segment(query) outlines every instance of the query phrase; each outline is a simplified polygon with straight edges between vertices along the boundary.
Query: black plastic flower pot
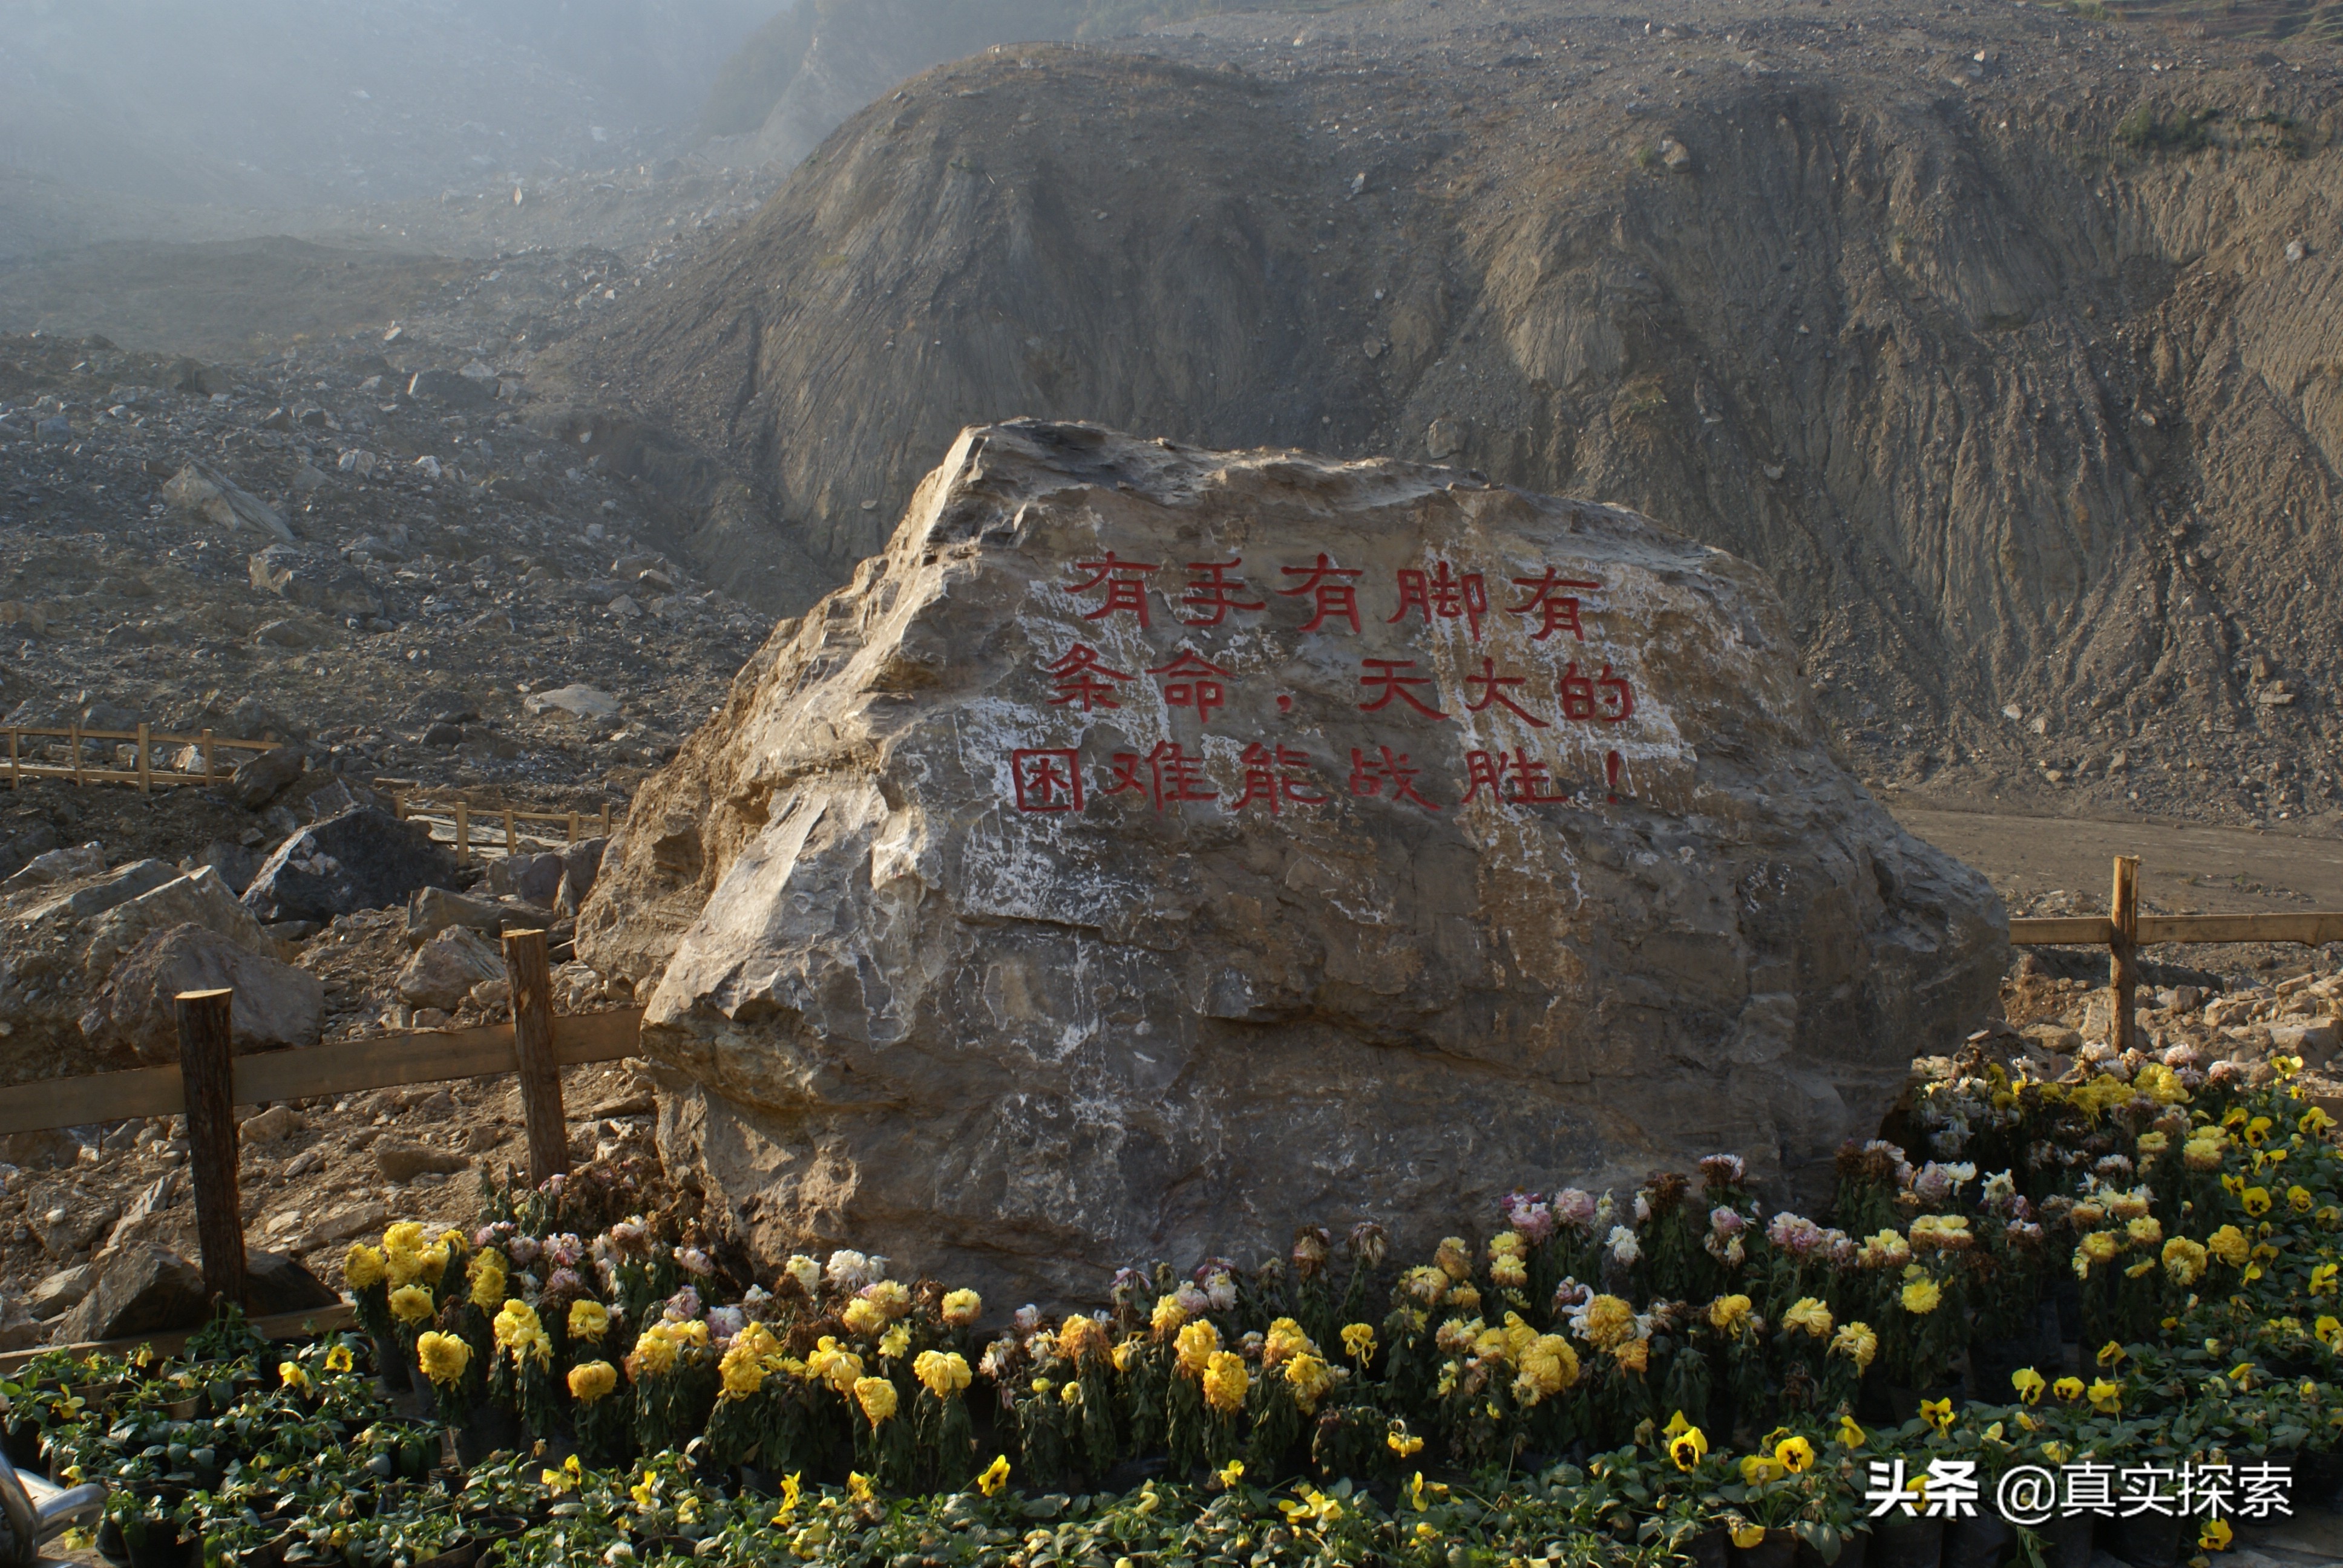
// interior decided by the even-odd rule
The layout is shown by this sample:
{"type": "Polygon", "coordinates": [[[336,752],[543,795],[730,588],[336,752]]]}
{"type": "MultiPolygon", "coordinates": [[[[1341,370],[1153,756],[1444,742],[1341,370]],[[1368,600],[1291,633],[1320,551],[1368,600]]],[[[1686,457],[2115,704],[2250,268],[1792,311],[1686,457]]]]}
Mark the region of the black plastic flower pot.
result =
{"type": "Polygon", "coordinates": [[[2179,1560],[2182,1521],[2164,1515],[2143,1513],[2115,1521],[2108,1547],[2113,1554],[2134,1568],[2171,1568],[2179,1560]]]}
{"type": "Polygon", "coordinates": [[[1730,1561],[1735,1568],[1792,1568],[1797,1554],[1798,1540],[1789,1530],[1767,1530],[1764,1538],[1756,1545],[1745,1548],[1732,1546],[1730,1561]]]}
{"type": "Polygon", "coordinates": [[[378,1378],[389,1392],[397,1392],[408,1389],[414,1380],[395,1336],[387,1341],[378,1337],[373,1339],[374,1360],[378,1378]]]}
{"type": "Polygon", "coordinates": [[[1730,1568],[1730,1543],[1726,1533],[1722,1528],[1712,1528],[1692,1538],[1684,1544],[1681,1552],[1694,1568],[1730,1568]]]}
{"type": "Polygon", "coordinates": [[[1989,1512],[1950,1522],[1946,1529],[1941,1568],[1998,1568],[2016,1543],[2015,1531],[2006,1521],[1989,1512]]]}
{"type": "Polygon", "coordinates": [[[2045,1568],[2089,1568],[2096,1553],[2096,1520],[2087,1514],[2055,1518],[2036,1528],[2042,1540],[2045,1568]]]}
{"type": "Polygon", "coordinates": [[[1841,1536],[1836,1559],[1826,1563],[1820,1551],[1802,1539],[1795,1560],[1798,1568],[1864,1568],[1871,1540],[1869,1530],[1853,1531],[1841,1536]]]}
{"type": "Polygon", "coordinates": [[[1946,1523],[1942,1519],[1907,1518],[1875,1524],[1865,1568],[1941,1568],[1946,1523]]]}

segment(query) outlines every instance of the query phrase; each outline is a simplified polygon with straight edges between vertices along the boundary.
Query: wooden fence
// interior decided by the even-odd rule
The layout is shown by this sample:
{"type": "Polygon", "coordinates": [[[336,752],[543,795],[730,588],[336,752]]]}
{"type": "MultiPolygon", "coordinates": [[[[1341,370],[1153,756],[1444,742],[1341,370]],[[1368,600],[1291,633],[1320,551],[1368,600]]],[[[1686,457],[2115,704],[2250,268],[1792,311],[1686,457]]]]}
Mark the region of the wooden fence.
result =
{"type": "MultiPolygon", "coordinates": [[[[221,752],[266,753],[284,742],[221,737],[207,729],[186,735],[156,732],[146,722],[128,731],[84,729],[76,722],[61,727],[0,726],[6,735],[8,779],[12,788],[22,789],[26,779],[57,779],[81,785],[127,783],[148,794],[158,787],[216,784],[235,768],[221,765],[221,752]],[[84,753],[89,742],[129,742],[136,753],[130,768],[91,765],[84,753]],[[155,766],[157,749],[196,748],[201,771],[155,766]],[[26,740],[63,739],[68,754],[65,762],[26,760],[26,740]]],[[[607,838],[612,827],[612,809],[606,801],[597,812],[529,810],[504,805],[481,805],[467,799],[434,799],[406,780],[377,779],[377,785],[389,787],[397,816],[452,829],[451,841],[459,856],[497,850],[508,856],[523,852],[525,837],[543,847],[576,843],[588,832],[607,838]],[[560,824],[559,837],[545,832],[524,835],[521,823],[560,824]],[[479,826],[486,823],[498,829],[493,837],[480,836],[479,826]]]]}
{"type": "Polygon", "coordinates": [[[2009,939],[2016,945],[2107,947],[2110,958],[2111,1044],[2120,1050],[2136,1045],[2137,951],[2140,947],[2169,944],[2290,943],[2317,946],[2343,941],[2343,911],[2250,914],[2162,916],[2140,914],[2138,908],[2138,856],[2115,857],[2109,915],[2011,920],[2009,939]]]}
{"type": "MultiPolygon", "coordinates": [[[[641,1015],[638,1008],[558,1020],[553,1017],[547,932],[511,930],[502,939],[511,997],[509,1022],[464,1030],[421,1032],[237,1057],[231,1048],[231,991],[183,992],[176,998],[180,1057],[178,1065],[47,1080],[0,1088],[0,1135],[142,1117],[185,1115],[206,1294],[242,1302],[246,1295],[246,1251],[237,1184],[239,1134],[235,1106],[321,1097],[378,1088],[518,1073],[532,1184],[569,1171],[568,1126],[559,1078],[560,1067],[616,1060],[636,1054],[641,1015]]],[[[325,1313],[298,1315],[323,1323],[325,1313]]]]}
{"type": "Polygon", "coordinates": [[[150,794],[156,786],[215,783],[219,776],[219,753],[222,749],[266,752],[281,743],[223,738],[207,729],[192,735],[156,733],[145,722],[131,730],[84,729],[76,721],[63,728],[6,726],[8,771],[12,788],[21,789],[26,778],[67,778],[76,784],[128,783],[150,794]],[[137,752],[134,766],[128,769],[88,766],[85,760],[84,747],[89,741],[133,742],[137,752]],[[198,747],[203,770],[199,772],[154,767],[156,747],[198,747]],[[65,739],[69,755],[65,764],[25,761],[25,738],[65,739]]]}

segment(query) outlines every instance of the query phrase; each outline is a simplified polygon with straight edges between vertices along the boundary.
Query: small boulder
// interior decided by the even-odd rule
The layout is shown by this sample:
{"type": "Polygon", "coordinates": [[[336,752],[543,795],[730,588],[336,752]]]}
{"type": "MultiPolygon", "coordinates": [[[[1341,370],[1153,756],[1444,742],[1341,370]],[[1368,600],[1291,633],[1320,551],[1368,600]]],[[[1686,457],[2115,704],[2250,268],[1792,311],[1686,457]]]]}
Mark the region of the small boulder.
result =
{"type": "Polygon", "coordinates": [[[228,792],[246,810],[259,811],[304,772],[307,765],[306,752],[299,746],[281,746],[251,758],[236,767],[228,781],[228,792]]]}
{"type": "Polygon", "coordinates": [[[89,1264],[78,1264],[52,1273],[38,1282],[26,1296],[26,1307],[36,1321],[45,1322],[66,1312],[85,1299],[92,1287],[93,1271],[89,1264]]]}
{"type": "Polygon", "coordinates": [[[540,714],[548,710],[563,711],[581,719],[613,719],[619,716],[619,703],[614,696],[589,686],[575,683],[559,688],[530,695],[524,699],[524,708],[532,714],[540,714]]]}
{"type": "Polygon", "coordinates": [[[293,1257],[282,1252],[246,1251],[246,1311],[251,1316],[261,1317],[317,1310],[339,1304],[340,1297],[293,1257]]]}
{"type": "Polygon", "coordinates": [[[562,853],[564,870],[562,881],[554,900],[554,909],[557,915],[574,918],[584,905],[597,880],[608,841],[606,838],[596,838],[566,847],[562,853]]]}
{"type": "Polygon", "coordinates": [[[92,1262],[96,1282],[83,1300],[65,1315],[55,1337],[62,1343],[104,1341],[196,1327],[206,1319],[206,1304],[200,1269],[176,1251],[150,1242],[109,1251],[92,1262]]]}
{"type": "Polygon", "coordinates": [[[408,381],[406,394],[414,400],[458,409],[478,409],[491,406],[496,401],[496,386],[493,381],[484,384],[456,372],[430,368],[415,373],[408,381]]]}
{"type": "Polygon", "coordinates": [[[468,926],[457,925],[443,930],[417,949],[396,981],[399,995],[412,1005],[452,1011],[482,981],[504,978],[504,968],[499,950],[468,926]]]}
{"type": "Polygon", "coordinates": [[[302,1130],[307,1125],[300,1114],[290,1106],[279,1104],[246,1118],[239,1125],[240,1137],[247,1142],[276,1142],[302,1130]]]}
{"type": "Polygon", "coordinates": [[[14,893],[21,890],[100,874],[106,869],[103,846],[95,841],[82,845],[55,849],[35,856],[0,884],[0,894],[14,893]]]}
{"type": "Polygon", "coordinates": [[[2309,1066],[2321,1066],[2336,1054],[2338,1036],[2337,1024],[2332,1020],[2316,1019],[2312,1020],[2287,1020],[2273,1023],[2269,1029],[2272,1050],[2281,1053],[2299,1058],[2309,1066]]]}
{"type": "Polygon", "coordinates": [[[162,1065],[177,1060],[176,996],[183,990],[227,988],[233,990],[232,1024],[235,1050],[241,1052],[316,1043],[323,1027],[324,987],[315,975],[253,951],[220,933],[189,922],[148,935],[118,964],[81,1019],[81,1030],[95,1047],[126,1048],[143,1060],[162,1065]]]}
{"type": "Polygon", "coordinates": [[[55,1204],[27,1214],[26,1223],[45,1254],[63,1259],[90,1247],[107,1232],[121,1214],[120,1204],[83,1201],[55,1204]]]}
{"type": "Polygon", "coordinates": [[[409,946],[418,946],[449,928],[461,926],[492,938],[501,934],[506,912],[498,904],[433,886],[416,890],[408,899],[406,934],[409,946]]]}
{"type": "Polygon", "coordinates": [[[49,1129],[13,1133],[0,1139],[0,1161],[25,1170],[43,1170],[69,1165],[76,1161],[81,1144],[63,1130],[49,1129]]]}
{"type": "Polygon", "coordinates": [[[287,544],[295,543],[295,535],[281,515],[260,499],[215,470],[192,461],[182,467],[162,490],[164,501],[173,508],[208,522],[224,530],[246,528],[269,535],[287,544]]]}
{"type": "Polygon", "coordinates": [[[178,879],[177,869],[163,860],[148,859],[129,862],[96,876],[83,879],[67,892],[35,906],[21,918],[26,930],[51,923],[72,927],[178,879]]]}
{"type": "Polygon", "coordinates": [[[453,855],[431,842],[427,829],[375,807],[363,807],[315,825],[287,839],[264,865],[244,895],[244,903],[262,920],[309,920],[328,923],[337,916],[403,903],[417,888],[453,881],[458,868],[453,855]]]}
{"type": "Polygon", "coordinates": [[[466,1157],[448,1151],[436,1149],[406,1139],[387,1138],[377,1141],[373,1149],[378,1169],[387,1181],[401,1183],[411,1181],[418,1175],[428,1173],[453,1174],[468,1169],[471,1161],[466,1157]]]}
{"type": "Polygon", "coordinates": [[[488,863],[486,885],[491,893],[500,897],[514,897],[549,910],[553,906],[567,871],[566,857],[557,850],[535,854],[510,855],[488,863]]]}

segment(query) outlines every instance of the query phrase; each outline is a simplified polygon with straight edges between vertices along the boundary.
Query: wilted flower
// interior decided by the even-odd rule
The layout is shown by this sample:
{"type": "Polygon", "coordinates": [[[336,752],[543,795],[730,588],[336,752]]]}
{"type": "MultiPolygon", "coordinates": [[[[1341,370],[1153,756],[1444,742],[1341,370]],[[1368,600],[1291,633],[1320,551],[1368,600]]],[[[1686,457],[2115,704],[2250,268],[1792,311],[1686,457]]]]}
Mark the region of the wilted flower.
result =
{"type": "Polygon", "coordinates": [[[1011,1318],[1012,1332],[1021,1336],[1029,1336],[1036,1332],[1041,1324],[1042,1314],[1038,1305],[1029,1302],[1015,1310],[1011,1318]]]}
{"type": "Polygon", "coordinates": [[[809,1256],[799,1254],[791,1256],[783,1267],[782,1276],[795,1285],[809,1300],[816,1295],[823,1275],[820,1265],[809,1256]]]}
{"type": "Polygon", "coordinates": [[[1585,1230],[1594,1222],[1597,1206],[1592,1195],[1582,1190],[1568,1187],[1555,1195],[1553,1206],[1557,1221],[1576,1230],[1585,1230]]]}
{"type": "Polygon", "coordinates": [[[1770,1244],[1802,1261],[1821,1244],[1823,1231],[1814,1221],[1791,1212],[1785,1211],[1775,1214],[1767,1226],[1766,1235],[1770,1244]]]}
{"type": "Polygon", "coordinates": [[[713,1273],[713,1264],[705,1252],[697,1248],[686,1248],[676,1254],[677,1264],[686,1271],[696,1275],[706,1276],[713,1273]]]}
{"type": "Polygon", "coordinates": [[[842,1249],[832,1251],[824,1268],[824,1277],[832,1285],[842,1290],[850,1291],[858,1289],[870,1278],[867,1255],[854,1251],[842,1249]]]}
{"type": "Polygon", "coordinates": [[[1852,1362],[1859,1373],[1867,1370],[1878,1351],[1878,1338],[1866,1323],[1852,1321],[1839,1328],[1831,1343],[1830,1350],[1852,1362]]]}
{"type": "Polygon", "coordinates": [[[1330,1232],[1319,1226],[1305,1226],[1296,1231],[1292,1251],[1292,1257],[1297,1275],[1304,1280],[1313,1277],[1323,1268],[1331,1253],[1332,1241],[1330,1232]]]}
{"type": "Polygon", "coordinates": [[[1608,1235],[1606,1243],[1610,1255],[1614,1261],[1624,1267],[1632,1266],[1641,1260],[1642,1254],[1640,1244],[1634,1232],[1625,1226],[1614,1226],[1608,1235]]]}
{"type": "Polygon", "coordinates": [[[1515,1189],[1500,1201],[1507,1222],[1519,1236],[1531,1245],[1542,1244],[1553,1234],[1555,1223],[1553,1209],[1546,1201],[1534,1193],[1515,1189]]]}
{"type": "Polygon", "coordinates": [[[1815,1298],[1801,1298],[1785,1313],[1783,1322],[1786,1329],[1804,1332],[1815,1339],[1826,1338],[1833,1330],[1833,1319],[1826,1303],[1815,1298]]]}
{"type": "Polygon", "coordinates": [[[1745,1165],[1741,1157],[1728,1153],[1717,1153],[1700,1159],[1698,1167],[1707,1186],[1712,1190],[1742,1185],[1745,1177],[1745,1165]]]}
{"type": "Polygon", "coordinates": [[[1384,1228],[1376,1222],[1368,1221],[1357,1223],[1351,1230],[1346,1243],[1353,1255],[1364,1266],[1371,1269],[1380,1266],[1387,1253],[1388,1237],[1384,1228]]]}
{"type": "Polygon", "coordinates": [[[663,1314],[669,1321],[680,1322],[698,1320],[702,1314],[704,1310],[701,1299],[696,1287],[687,1284],[668,1299],[664,1305],[663,1314]]]}

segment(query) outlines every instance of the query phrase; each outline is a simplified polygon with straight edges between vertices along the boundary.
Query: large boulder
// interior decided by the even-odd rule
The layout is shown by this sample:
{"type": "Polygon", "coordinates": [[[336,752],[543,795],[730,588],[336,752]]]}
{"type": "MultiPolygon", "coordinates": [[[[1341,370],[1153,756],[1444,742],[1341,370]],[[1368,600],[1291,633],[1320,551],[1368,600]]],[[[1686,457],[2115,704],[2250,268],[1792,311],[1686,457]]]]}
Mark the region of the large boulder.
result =
{"type": "Polygon", "coordinates": [[[1020,422],[967,431],[920,490],[887,550],[757,656],[724,708],[639,794],[578,926],[580,957],[649,990],[644,1043],[668,1068],[660,1150],[764,1253],[845,1242],[992,1293],[1089,1298],[1118,1264],[1279,1247],[1297,1222],[1381,1220],[1408,1251],[1487,1218],[1510,1187],[1634,1187],[1650,1171],[1729,1151],[1785,1200],[1819,1196],[1841,1141],[1875,1132],[1919,1052],[1946,1050],[1986,1014],[2008,956],[2004,910],[1983,878],[1902,830],[1829,755],[1777,594],[1756,568],[1623,509],[1521,493],[1449,468],[1186,448],[1080,426],[1020,422]]]}
{"type": "Polygon", "coordinates": [[[264,922],[300,920],[328,922],[338,915],[402,904],[416,889],[452,881],[457,867],[453,854],[431,842],[427,828],[375,807],[361,807],[313,826],[287,839],[266,862],[242,897],[245,903],[264,922]]]}
{"type": "Polygon", "coordinates": [[[187,990],[231,988],[233,1047],[239,1052],[316,1044],[322,1031],[325,989],[317,976],[272,958],[203,925],[187,923],[152,932],[127,953],[96,995],[81,1020],[83,1035],[100,1051],[125,1047],[146,1063],[166,1063],[177,1060],[176,995],[187,990]]]}

